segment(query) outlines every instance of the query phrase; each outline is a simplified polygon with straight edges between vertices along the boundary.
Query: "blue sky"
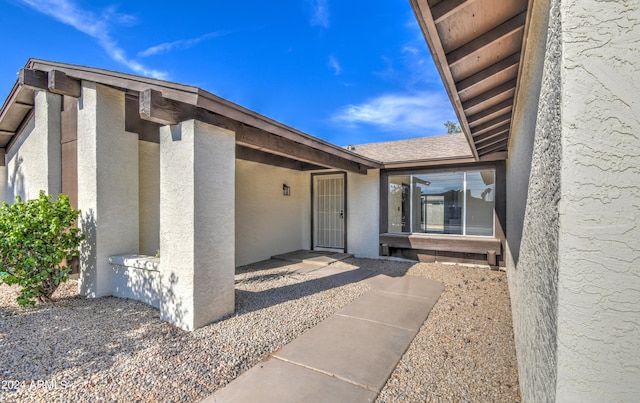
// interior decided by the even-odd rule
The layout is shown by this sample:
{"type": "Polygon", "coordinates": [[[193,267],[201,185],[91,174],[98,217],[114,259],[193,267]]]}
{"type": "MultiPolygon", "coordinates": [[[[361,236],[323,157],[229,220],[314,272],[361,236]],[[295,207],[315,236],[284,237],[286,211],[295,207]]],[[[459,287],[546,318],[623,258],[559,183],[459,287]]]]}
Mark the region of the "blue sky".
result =
{"type": "Polygon", "coordinates": [[[446,132],[443,122],[456,119],[408,0],[376,0],[368,2],[347,0],[215,1],[162,1],[0,0],[0,33],[3,49],[0,64],[0,93],[4,101],[15,81],[17,72],[31,57],[120,71],[194,85],[312,135],[340,145],[365,143],[441,134],[446,132]]]}

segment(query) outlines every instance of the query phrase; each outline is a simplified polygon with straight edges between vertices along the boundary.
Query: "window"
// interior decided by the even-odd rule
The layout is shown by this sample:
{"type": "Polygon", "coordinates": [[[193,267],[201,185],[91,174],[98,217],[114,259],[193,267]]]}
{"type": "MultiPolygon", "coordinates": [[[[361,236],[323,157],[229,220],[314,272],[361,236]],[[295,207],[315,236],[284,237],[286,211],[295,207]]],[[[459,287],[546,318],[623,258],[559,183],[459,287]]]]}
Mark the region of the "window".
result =
{"type": "Polygon", "coordinates": [[[389,176],[388,211],[388,231],[393,232],[485,236],[493,236],[495,183],[495,171],[491,170],[475,171],[389,176]]]}

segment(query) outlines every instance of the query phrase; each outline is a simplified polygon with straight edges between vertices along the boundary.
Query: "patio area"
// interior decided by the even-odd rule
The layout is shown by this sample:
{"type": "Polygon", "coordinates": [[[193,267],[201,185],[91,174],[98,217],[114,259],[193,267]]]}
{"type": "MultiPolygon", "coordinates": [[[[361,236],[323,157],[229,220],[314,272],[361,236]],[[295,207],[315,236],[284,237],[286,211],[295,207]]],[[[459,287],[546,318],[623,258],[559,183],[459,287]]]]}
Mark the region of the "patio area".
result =
{"type": "Polygon", "coordinates": [[[432,279],[445,284],[445,290],[382,389],[377,401],[387,402],[455,400],[486,401],[520,401],[510,307],[505,273],[484,268],[345,257],[329,266],[333,273],[315,276],[311,262],[274,259],[238,268],[236,272],[236,313],[193,332],[182,331],[160,320],[158,310],[139,302],[111,297],[89,300],[77,297],[77,284],[71,282],[60,288],[56,305],[41,305],[33,309],[19,309],[11,299],[16,290],[0,285],[0,345],[7,354],[0,358],[3,380],[25,380],[25,387],[2,392],[2,401],[91,400],[199,401],[219,390],[268,356],[368,292],[371,287],[361,279],[379,274],[394,276],[410,275],[432,279]]]}

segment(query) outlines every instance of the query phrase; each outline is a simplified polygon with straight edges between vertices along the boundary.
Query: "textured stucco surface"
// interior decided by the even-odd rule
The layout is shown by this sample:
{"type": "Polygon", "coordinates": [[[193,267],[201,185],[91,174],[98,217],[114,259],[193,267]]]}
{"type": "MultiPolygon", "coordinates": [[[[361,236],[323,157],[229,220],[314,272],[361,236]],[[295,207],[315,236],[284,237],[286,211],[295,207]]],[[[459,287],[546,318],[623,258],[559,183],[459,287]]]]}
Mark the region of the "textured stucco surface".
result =
{"type": "Polygon", "coordinates": [[[558,308],[558,358],[557,401],[637,401],[640,395],[640,262],[640,4],[636,1],[563,0],[561,5],[563,53],[562,118],[562,196],[560,204],[560,259],[558,308]]]}
{"type": "Polygon", "coordinates": [[[60,123],[61,115],[61,96],[47,92],[37,91],[35,95],[35,102],[34,115],[19,135],[18,140],[7,152],[7,169],[8,173],[6,193],[6,199],[9,203],[14,201],[17,195],[24,199],[32,199],[38,197],[40,190],[44,190],[48,194],[56,196],[61,192],[61,127],[60,123]]]}
{"type": "Polygon", "coordinates": [[[235,235],[235,133],[194,120],[189,120],[174,126],[163,126],[160,131],[160,200],[161,298],[161,318],[189,331],[200,327],[234,311],[235,235]]]}
{"type": "Polygon", "coordinates": [[[91,297],[112,295],[114,273],[108,260],[109,256],[128,253],[137,253],[139,249],[138,184],[138,135],[124,131],[124,111],[125,99],[122,91],[91,82],[82,81],[82,95],[78,107],[78,206],[81,211],[80,226],[87,238],[81,248],[79,288],[81,294],[91,297]]]}
{"type": "Polygon", "coordinates": [[[236,228],[235,245],[236,267],[271,258],[271,256],[301,249],[309,249],[310,237],[310,213],[309,209],[310,199],[310,173],[298,171],[242,160],[236,160],[235,212],[236,228]],[[283,184],[290,186],[291,192],[290,196],[283,196],[283,184]]]}
{"type": "Polygon", "coordinates": [[[139,204],[140,208],[139,213],[139,253],[143,255],[155,255],[160,247],[159,235],[160,230],[160,144],[143,141],[139,141],[138,145],[139,165],[139,204]]]}
{"type": "Polygon", "coordinates": [[[363,175],[348,173],[347,178],[347,251],[353,254],[357,257],[376,258],[379,256],[379,234],[380,194],[380,174],[378,169],[368,170],[367,175],[363,175]]]}
{"type": "Polygon", "coordinates": [[[158,291],[161,289],[160,272],[140,268],[118,265],[112,265],[113,275],[113,295],[118,297],[138,300],[143,302],[156,308],[160,308],[160,296],[158,291]]]}
{"type": "Polygon", "coordinates": [[[556,380],[556,359],[558,244],[558,202],[560,195],[560,163],[561,159],[560,136],[560,29],[557,3],[553,5],[550,14],[548,4],[538,2],[532,16],[528,46],[518,105],[515,115],[507,167],[507,270],[512,303],[514,333],[517,352],[521,393],[524,402],[539,402],[554,401],[556,380]]]}

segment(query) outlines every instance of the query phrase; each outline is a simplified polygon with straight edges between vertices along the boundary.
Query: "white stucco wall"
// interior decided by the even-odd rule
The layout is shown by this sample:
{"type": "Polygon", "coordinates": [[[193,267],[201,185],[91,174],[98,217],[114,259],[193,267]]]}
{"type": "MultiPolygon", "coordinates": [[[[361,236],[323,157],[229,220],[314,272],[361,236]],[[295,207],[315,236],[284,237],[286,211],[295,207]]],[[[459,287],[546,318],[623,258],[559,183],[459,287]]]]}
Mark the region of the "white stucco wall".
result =
{"type": "Polygon", "coordinates": [[[239,266],[267,259],[274,255],[301,249],[310,249],[310,174],[303,172],[242,160],[236,160],[236,184],[235,189],[236,209],[235,213],[236,227],[236,265],[239,266]],[[289,185],[291,190],[290,196],[283,196],[283,184],[289,185]]]}
{"type": "Polygon", "coordinates": [[[124,131],[124,109],[125,101],[124,92],[92,82],[83,81],[78,113],[78,207],[82,212],[79,224],[86,237],[81,248],[79,285],[81,294],[91,297],[107,296],[113,294],[113,270],[108,260],[110,256],[139,252],[138,181],[138,135],[124,131]]]}
{"type": "Polygon", "coordinates": [[[160,205],[160,144],[143,141],[139,141],[138,145],[139,165],[139,229],[140,233],[139,237],[140,249],[139,253],[143,255],[155,255],[160,247],[160,205]]]}
{"type": "MultiPolygon", "coordinates": [[[[557,17],[548,34],[550,1],[535,1],[532,13],[520,87],[510,136],[509,155],[506,166],[507,189],[506,226],[507,246],[505,252],[505,260],[509,283],[521,395],[524,402],[554,402],[555,395],[557,360],[556,355],[557,313],[558,231],[558,203],[560,182],[560,123],[558,114],[559,106],[560,77],[559,73],[560,53],[558,47],[560,35],[557,17]]],[[[556,18],[559,11],[557,5],[554,10],[556,18]]]]}
{"type": "Polygon", "coordinates": [[[347,178],[347,251],[357,257],[375,258],[379,257],[380,195],[380,174],[379,170],[371,169],[364,175],[348,173],[347,178]]]}
{"type": "Polygon", "coordinates": [[[12,203],[17,195],[24,199],[32,199],[38,197],[40,190],[44,190],[48,194],[56,196],[61,192],[61,115],[61,95],[38,91],[35,95],[35,102],[34,115],[18,136],[18,140],[7,152],[7,169],[8,175],[5,199],[12,203]]]}
{"type": "Polygon", "coordinates": [[[599,402],[604,401],[637,401],[640,395],[640,275],[640,69],[640,3],[636,1],[607,2],[591,0],[565,0],[561,4],[563,54],[562,88],[562,152],[559,260],[557,401],[599,402]]]}

